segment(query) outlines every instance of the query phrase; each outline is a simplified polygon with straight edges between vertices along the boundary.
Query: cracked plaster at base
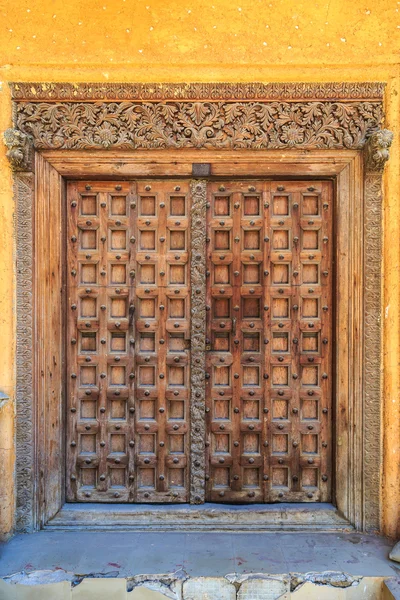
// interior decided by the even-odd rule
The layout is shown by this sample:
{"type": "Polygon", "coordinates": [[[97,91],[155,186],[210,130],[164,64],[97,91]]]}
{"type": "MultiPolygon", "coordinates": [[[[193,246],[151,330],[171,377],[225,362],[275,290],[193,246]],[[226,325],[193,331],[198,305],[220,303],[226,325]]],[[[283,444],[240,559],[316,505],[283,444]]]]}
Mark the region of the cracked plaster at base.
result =
{"type": "Polygon", "coordinates": [[[277,575],[270,575],[262,573],[243,575],[232,573],[222,577],[190,577],[182,570],[173,573],[153,575],[144,574],[126,578],[118,578],[118,572],[78,574],[60,569],[27,572],[23,571],[0,579],[0,597],[9,600],[41,597],[41,593],[47,591],[49,596],[43,594],[43,599],[62,600],[71,598],[97,598],[96,592],[116,589],[116,599],[137,600],[290,600],[318,600],[322,597],[326,600],[374,600],[379,599],[383,578],[378,577],[353,577],[343,572],[330,571],[302,574],[296,573],[277,575]],[[30,588],[32,596],[26,596],[30,588]],[[100,583],[99,579],[108,580],[100,583]],[[10,596],[6,593],[10,588],[10,596]]]}

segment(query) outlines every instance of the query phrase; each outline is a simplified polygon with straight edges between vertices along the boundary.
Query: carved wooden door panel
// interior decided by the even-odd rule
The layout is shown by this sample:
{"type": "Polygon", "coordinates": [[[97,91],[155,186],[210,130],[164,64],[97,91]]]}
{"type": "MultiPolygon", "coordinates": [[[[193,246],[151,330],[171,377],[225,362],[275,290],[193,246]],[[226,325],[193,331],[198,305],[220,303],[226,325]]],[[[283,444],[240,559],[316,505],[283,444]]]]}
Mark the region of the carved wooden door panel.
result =
{"type": "Polygon", "coordinates": [[[100,502],[188,502],[188,486],[190,318],[189,255],[189,182],[153,181],[132,182],[71,182],[68,186],[68,247],[67,361],[68,365],[67,472],[67,501],[100,502]]]}
{"type": "Polygon", "coordinates": [[[206,474],[207,500],[215,502],[329,501],[331,492],[331,336],[332,306],[331,239],[332,215],[330,182],[249,182],[210,183],[208,187],[207,263],[208,267],[207,289],[206,388],[207,439],[206,474]]]}

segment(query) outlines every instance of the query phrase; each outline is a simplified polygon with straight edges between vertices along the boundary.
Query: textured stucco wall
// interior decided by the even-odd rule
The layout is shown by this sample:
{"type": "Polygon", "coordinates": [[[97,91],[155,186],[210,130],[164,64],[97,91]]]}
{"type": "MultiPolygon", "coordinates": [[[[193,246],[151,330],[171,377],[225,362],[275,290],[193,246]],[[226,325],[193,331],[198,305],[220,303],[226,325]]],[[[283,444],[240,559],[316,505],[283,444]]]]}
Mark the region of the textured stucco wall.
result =
{"type": "MultiPolygon", "coordinates": [[[[385,270],[383,315],[385,320],[383,373],[385,389],[384,420],[385,432],[384,443],[385,449],[383,503],[383,531],[392,535],[400,534],[399,513],[400,498],[399,339],[399,150],[398,146],[400,73],[399,68],[400,3],[395,0],[234,0],[85,0],[21,0],[17,3],[10,0],[1,0],[0,8],[0,130],[7,128],[11,121],[8,81],[139,81],[143,82],[222,81],[387,81],[386,101],[387,125],[396,135],[385,177],[385,195],[384,218],[385,238],[383,259],[385,270]]],[[[15,290],[13,244],[13,210],[11,180],[3,149],[0,145],[0,340],[0,390],[14,394],[15,376],[15,290]]],[[[12,468],[14,452],[12,446],[13,410],[0,411],[0,460],[1,470],[0,515],[0,534],[6,535],[12,528],[12,468]]]]}

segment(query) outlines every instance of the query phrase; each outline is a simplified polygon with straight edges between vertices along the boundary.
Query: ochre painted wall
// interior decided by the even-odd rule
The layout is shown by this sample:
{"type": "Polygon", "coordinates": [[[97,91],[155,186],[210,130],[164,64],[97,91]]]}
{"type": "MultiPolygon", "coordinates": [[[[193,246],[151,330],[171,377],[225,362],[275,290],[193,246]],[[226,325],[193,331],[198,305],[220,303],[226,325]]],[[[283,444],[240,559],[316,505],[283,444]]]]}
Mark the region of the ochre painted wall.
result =
{"type": "MultiPolygon", "coordinates": [[[[0,132],[11,125],[10,96],[7,81],[77,81],[93,82],[116,81],[142,82],[245,81],[387,81],[386,104],[386,126],[396,134],[385,175],[384,236],[383,264],[385,269],[383,313],[384,317],[384,358],[382,368],[384,383],[384,400],[383,531],[392,536],[400,535],[399,508],[400,504],[399,317],[399,250],[400,228],[399,199],[399,174],[400,2],[391,0],[151,0],[0,0],[0,132]]],[[[4,148],[0,143],[0,341],[0,389],[14,396],[15,382],[15,281],[12,186],[4,148]]],[[[0,408],[0,534],[6,536],[12,530],[13,510],[13,410],[0,408]]]]}

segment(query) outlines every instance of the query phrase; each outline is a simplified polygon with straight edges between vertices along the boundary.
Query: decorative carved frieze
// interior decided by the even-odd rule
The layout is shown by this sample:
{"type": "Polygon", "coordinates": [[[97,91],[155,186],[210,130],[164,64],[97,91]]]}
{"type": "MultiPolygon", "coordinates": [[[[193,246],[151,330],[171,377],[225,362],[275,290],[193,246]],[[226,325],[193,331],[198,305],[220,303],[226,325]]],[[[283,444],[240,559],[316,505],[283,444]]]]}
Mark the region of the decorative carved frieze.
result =
{"type": "Polygon", "coordinates": [[[33,171],[33,140],[31,136],[18,129],[10,128],[4,132],[4,141],[8,149],[6,155],[10,163],[11,167],[14,171],[33,171]]]}
{"type": "Polygon", "coordinates": [[[156,102],[125,102],[18,102],[15,106],[15,124],[20,131],[33,137],[35,149],[142,149],[183,148],[235,149],[336,148],[360,149],[364,145],[366,138],[379,129],[383,116],[381,101],[305,101],[301,102],[259,101],[234,102],[230,101],[156,102]]]}
{"type": "Polygon", "coordinates": [[[382,100],[385,84],[378,82],[374,82],[286,83],[189,83],[46,83],[18,83],[10,83],[12,98],[15,102],[24,101],[77,101],[81,100],[104,101],[139,100],[147,101],[184,100],[225,100],[229,101],[236,100],[244,101],[249,100],[280,100],[295,101],[305,99],[309,100],[316,99],[336,101],[341,99],[364,100],[382,100]]]}
{"type": "Polygon", "coordinates": [[[191,185],[192,204],[191,211],[191,348],[191,400],[190,404],[191,422],[191,467],[190,500],[192,504],[204,503],[205,497],[205,457],[204,453],[205,433],[205,347],[206,325],[206,180],[192,180],[191,185]]]}

